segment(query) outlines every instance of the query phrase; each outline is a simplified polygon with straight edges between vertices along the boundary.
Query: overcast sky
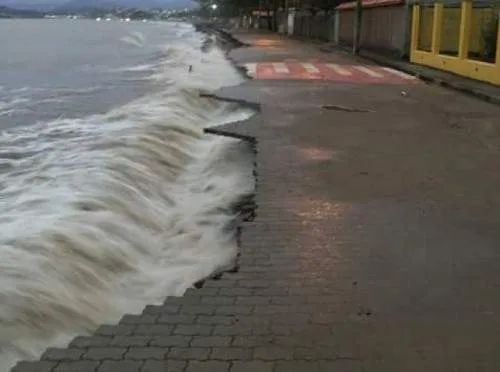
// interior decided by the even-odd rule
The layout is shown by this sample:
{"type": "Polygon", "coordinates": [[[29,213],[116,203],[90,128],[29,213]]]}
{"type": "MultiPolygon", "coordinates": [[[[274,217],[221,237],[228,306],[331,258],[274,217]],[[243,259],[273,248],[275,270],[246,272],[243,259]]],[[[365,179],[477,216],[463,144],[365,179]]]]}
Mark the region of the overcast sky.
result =
{"type": "Polygon", "coordinates": [[[7,3],[11,5],[20,4],[61,4],[69,1],[67,0],[0,0],[0,4],[7,4],[7,3]]]}

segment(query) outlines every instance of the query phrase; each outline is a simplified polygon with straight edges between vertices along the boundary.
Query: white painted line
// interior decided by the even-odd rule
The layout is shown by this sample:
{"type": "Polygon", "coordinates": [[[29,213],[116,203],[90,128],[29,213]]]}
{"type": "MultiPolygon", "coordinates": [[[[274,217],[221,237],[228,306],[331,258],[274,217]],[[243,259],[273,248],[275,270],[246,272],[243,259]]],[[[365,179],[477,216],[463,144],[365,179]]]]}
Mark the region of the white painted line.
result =
{"type": "Polygon", "coordinates": [[[248,74],[251,75],[256,75],[257,71],[257,64],[255,63],[248,63],[243,66],[246,68],[248,74]]]}
{"type": "Polygon", "coordinates": [[[301,63],[302,67],[309,73],[318,73],[320,72],[318,68],[316,67],[311,63],[301,63]]]}
{"type": "Polygon", "coordinates": [[[408,74],[401,71],[396,70],[391,68],[386,67],[382,67],[383,70],[388,72],[401,78],[411,80],[416,79],[416,77],[408,74]]]}
{"type": "Polygon", "coordinates": [[[379,78],[383,77],[383,75],[367,67],[363,66],[354,66],[352,67],[372,77],[379,78]]]}
{"type": "Polygon", "coordinates": [[[345,76],[350,76],[351,74],[351,72],[346,69],[335,64],[328,64],[326,65],[337,73],[337,74],[345,76]]]}
{"type": "Polygon", "coordinates": [[[288,67],[287,67],[285,63],[272,63],[272,65],[276,73],[285,73],[283,74],[289,73],[288,67]]]}

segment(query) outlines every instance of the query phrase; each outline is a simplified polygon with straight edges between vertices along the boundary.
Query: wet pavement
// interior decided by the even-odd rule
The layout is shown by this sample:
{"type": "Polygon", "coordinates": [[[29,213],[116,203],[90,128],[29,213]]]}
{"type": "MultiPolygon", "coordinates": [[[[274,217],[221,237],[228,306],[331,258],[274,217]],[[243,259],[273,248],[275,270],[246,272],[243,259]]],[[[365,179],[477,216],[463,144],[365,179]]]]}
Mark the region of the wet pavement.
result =
{"type": "MultiPolygon", "coordinates": [[[[15,372],[40,371],[184,371],[279,372],[496,371],[500,370],[500,229],[500,161],[500,108],[444,89],[401,79],[400,83],[354,79],[340,82],[329,79],[260,79],[212,92],[216,98],[248,103],[261,109],[251,120],[216,128],[211,131],[256,140],[258,185],[256,220],[244,224],[239,273],[224,274],[220,280],[207,280],[201,289],[190,289],[183,298],[168,298],[163,306],[148,306],[140,316],[125,316],[119,325],[102,326],[93,336],[76,338],[67,349],[53,349],[44,354],[42,363],[20,363],[15,372]]],[[[232,51],[229,56],[238,67],[251,63],[320,63],[344,66],[360,65],[344,54],[323,53],[310,45],[280,37],[245,33],[237,36],[251,46],[232,51]]]]}

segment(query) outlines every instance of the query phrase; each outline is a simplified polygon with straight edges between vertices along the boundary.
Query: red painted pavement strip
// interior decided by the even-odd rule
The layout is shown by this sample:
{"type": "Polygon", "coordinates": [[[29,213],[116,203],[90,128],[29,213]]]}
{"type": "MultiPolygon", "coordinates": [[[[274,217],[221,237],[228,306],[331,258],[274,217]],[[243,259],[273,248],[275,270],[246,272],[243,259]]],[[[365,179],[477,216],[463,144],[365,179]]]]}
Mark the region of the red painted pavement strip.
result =
{"type": "Polygon", "coordinates": [[[371,84],[381,83],[390,84],[409,84],[419,82],[413,76],[388,68],[378,66],[360,65],[337,65],[338,69],[331,68],[328,63],[294,62],[265,62],[267,63],[246,64],[249,72],[255,79],[272,80],[324,80],[344,82],[371,84]],[[309,65],[318,70],[318,72],[307,72],[305,65],[309,65]]]}

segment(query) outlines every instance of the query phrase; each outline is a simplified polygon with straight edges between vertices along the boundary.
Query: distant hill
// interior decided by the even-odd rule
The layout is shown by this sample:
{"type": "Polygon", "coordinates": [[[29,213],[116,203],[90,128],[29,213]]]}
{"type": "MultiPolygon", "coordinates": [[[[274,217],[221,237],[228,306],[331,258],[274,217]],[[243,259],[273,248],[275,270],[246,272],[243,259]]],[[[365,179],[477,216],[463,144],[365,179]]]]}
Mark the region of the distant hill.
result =
{"type": "Polygon", "coordinates": [[[58,6],[68,1],[69,0],[0,0],[0,6],[8,7],[10,8],[22,10],[30,10],[39,11],[43,12],[52,10],[58,6]]]}
{"type": "Polygon", "coordinates": [[[44,14],[40,12],[31,10],[16,9],[4,6],[0,6],[0,19],[11,18],[43,18],[44,14]]]}
{"type": "Polygon", "coordinates": [[[81,12],[90,9],[113,9],[117,7],[119,2],[110,0],[111,1],[101,0],[70,0],[70,1],[54,9],[58,12],[81,12]]]}

